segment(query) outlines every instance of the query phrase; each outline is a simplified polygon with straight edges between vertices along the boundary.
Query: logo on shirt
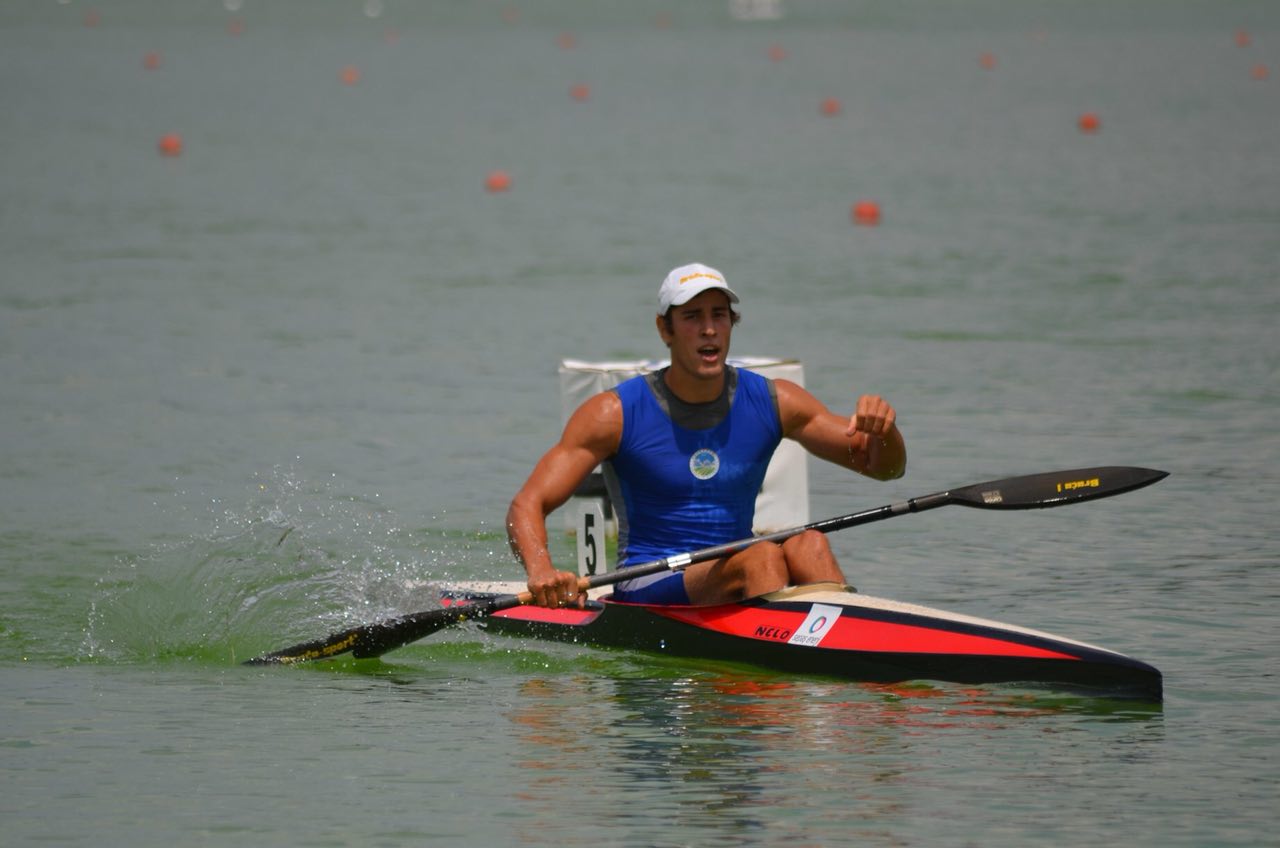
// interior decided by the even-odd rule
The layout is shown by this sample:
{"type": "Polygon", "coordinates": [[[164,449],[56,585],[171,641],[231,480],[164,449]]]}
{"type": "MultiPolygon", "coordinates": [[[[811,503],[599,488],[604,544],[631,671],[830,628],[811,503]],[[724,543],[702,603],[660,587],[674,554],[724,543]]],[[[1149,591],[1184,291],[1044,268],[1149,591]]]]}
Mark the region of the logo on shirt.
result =
{"type": "Polygon", "coordinates": [[[689,468],[693,476],[701,480],[709,480],[717,474],[720,468],[720,459],[714,451],[705,448],[698,450],[691,455],[689,462],[689,468]]]}

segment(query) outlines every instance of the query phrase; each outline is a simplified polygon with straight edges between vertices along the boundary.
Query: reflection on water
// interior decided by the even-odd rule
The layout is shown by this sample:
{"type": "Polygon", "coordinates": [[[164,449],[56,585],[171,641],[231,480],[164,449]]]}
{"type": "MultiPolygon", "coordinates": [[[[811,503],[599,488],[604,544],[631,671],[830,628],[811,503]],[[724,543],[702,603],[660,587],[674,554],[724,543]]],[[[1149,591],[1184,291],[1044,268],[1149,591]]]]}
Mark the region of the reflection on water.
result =
{"type": "Polygon", "coordinates": [[[910,813],[917,795],[968,766],[972,739],[984,740],[990,746],[977,756],[998,758],[1001,750],[1015,750],[1027,733],[1050,734],[1121,722],[1125,744],[1114,749],[1131,754],[1162,737],[1161,705],[1068,695],[929,684],[857,684],[754,676],[732,672],[672,673],[649,667],[644,675],[635,672],[529,678],[519,685],[519,701],[505,713],[516,729],[519,772],[529,776],[518,795],[536,813],[530,828],[554,827],[566,804],[583,815],[593,811],[642,836],[655,821],[673,823],[730,843],[769,827],[773,836],[792,811],[821,810],[830,819],[833,800],[856,816],[882,821],[910,813]],[[969,740],[951,757],[942,755],[956,740],[969,740]]]}

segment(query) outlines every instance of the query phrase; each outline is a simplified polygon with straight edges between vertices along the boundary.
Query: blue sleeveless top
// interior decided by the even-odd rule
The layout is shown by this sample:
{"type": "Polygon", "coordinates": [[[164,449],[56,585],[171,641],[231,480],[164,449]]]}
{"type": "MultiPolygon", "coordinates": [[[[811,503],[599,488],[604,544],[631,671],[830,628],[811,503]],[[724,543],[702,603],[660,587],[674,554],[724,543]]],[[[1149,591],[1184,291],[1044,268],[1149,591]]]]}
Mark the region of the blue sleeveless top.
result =
{"type": "MultiPolygon", "coordinates": [[[[645,563],[679,553],[751,537],[755,504],[770,459],[783,436],[771,381],[753,372],[729,367],[726,376],[727,414],[707,429],[689,429],[674,420],[669,408],[679,400],[659,394],[661,374],[635,377],[614,388],[623,405],[623,429],[619,449],[604,465],[604,476],[619,524],[618,567],[645,563]]],[[[693,409],[712,405],[684,405],[683,413],[693,409]]]]}

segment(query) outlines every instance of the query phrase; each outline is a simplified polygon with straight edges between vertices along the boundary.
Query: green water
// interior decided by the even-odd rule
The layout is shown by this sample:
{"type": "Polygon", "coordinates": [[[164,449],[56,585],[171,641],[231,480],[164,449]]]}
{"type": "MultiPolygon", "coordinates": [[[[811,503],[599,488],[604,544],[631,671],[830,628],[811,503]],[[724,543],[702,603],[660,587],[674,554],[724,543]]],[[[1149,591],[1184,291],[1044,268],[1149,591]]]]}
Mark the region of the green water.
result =
{"type": "Polygon", "coordinates": [[[778,20],[734,19],[764,3],[101,2],[19,0],[0,7],[0,629],[0,809],[5,845],[404,845],[467,840],[490,845],[1044,845],[1255,846],[1271,840],[1277,783],[1275,526],[1280,296],[1280,8],[1268,2],[781,2],[778,20]],[[802,359],[809,388],[841,412],[863,391],[881,392],[897,406],[911,456],[906,478],[884,485],[809,466],[814,520],[996,477],[1087,465],[1138,464],[1173,472],[1155,488],[1069,509],[1013,514],[945,509],[831,535],[849,578],[867,592],[1057,632],[1142,658],[1165,672],[1166,702],[1152,705],[1036,690],[919,683],[873,686],[448,630],[375,662],[249,670],[239,659],[433,603],[440,582],[516,577],[501,528],[507,500],[560,428],[559,360],[659,357],[651,307],[666,269],[690,260],[719,266],[744,300],[733,352],[802,359]],[[882,204],[880,227],[854,227],[849,208],[865,198],[882,204]],[[486,174],[509,171],[511,191],[486,194],[486,174]],[[157,140],[181,132],[183,155],[160,157],[157,140]],[[1102,118],[1095,136],[1075,127],[1086,110],[1102,118]]]}

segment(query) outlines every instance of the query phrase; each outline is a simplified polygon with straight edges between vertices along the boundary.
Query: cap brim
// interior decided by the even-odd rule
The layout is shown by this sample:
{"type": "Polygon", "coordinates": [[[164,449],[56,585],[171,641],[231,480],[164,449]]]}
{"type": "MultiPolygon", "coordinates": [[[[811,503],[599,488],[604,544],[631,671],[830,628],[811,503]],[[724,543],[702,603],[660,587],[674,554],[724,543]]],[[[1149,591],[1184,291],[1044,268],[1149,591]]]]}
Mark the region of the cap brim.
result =
{"type": "Polygon", "coordinates": [[[676,306],[683,305],[704,292],[712,290],[718,290],[724,292],[732,303],[736,304],[740,302],[739,297],[728,286],[721,284],[710,284],[699,287],[680,288],[676,297],[672,299],[670,306],[676,306]]]}

